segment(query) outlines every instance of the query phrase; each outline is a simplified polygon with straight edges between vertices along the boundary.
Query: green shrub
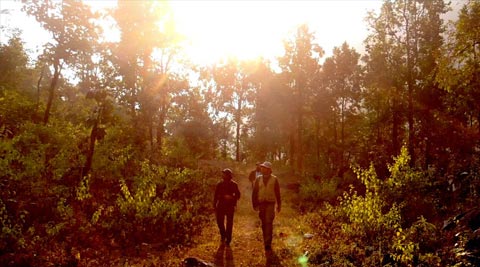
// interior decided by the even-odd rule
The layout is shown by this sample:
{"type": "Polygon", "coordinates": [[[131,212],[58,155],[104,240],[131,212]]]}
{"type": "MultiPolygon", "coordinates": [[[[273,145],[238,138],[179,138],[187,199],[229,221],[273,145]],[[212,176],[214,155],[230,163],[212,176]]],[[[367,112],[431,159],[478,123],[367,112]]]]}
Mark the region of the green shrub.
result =
{"type": "MultiPolygon", "coordinates": [[[[428,222],[426,218],[422,216],[425,210],[419,208],[423,202],[432,199],[420,200],[425,195],[417,195],[428,190],[431,184],[427,175],[421,172],[416,171],[409,166],[409,157],[406,149],[402,148],[400,156],[394,158],[394,163],[388,167],[392,175],[385,180],[378,179],[374,166],[364,169],[357,167],[352,168],[358,179],[364,187],[365,192],[361,194],[357,192],[353,186],[340,197],[338,205],[326,205],[321,212],[323,219],[316,222],[305,217],[313,229],[320,234],[319,240],[328,244],[327,248],[320,243],[315,246],[313,257],[319,263],[329,262],[330,266],[379,266],[385,256],[390,256],[399,266],[405,266],[422,263],[431,266],[439,266],[441,262],[440,256],[436,254],[440,245],[437,240],[440,240],[438,231],[434,225],[428,222]],[[405,214],[408,214],[408,221],[405,220],[405,214]],[[413,217],[417,218],[414,222],[413,217]]],[[[312,191],[319,193],[320,189],[314,187],[312,191]]]]}
{"type": "Polygon", "coordinates": [[[82,166],[83,162],[83,158],[77,143],[72,137],[82,136],[83,130],[68,123],[51,126],[47,126],[31,123],[26,123],[21,128],[23,131],[11,139],[0,139],[0,150],[5,153],[0,162],[0,170],[7,179],[16,180],[30,180],[35,181],[52,178],[56,180],[60,180],[68,170],[74,167],[82,166]]]}
{"type": "Polygon", "coordinates": [[[426,172],[418,171],[410,166],[410,157],[406,148],[407,147],[403,147],[399,155],[394,158],[394,163],[388,166],[390,175],[383,184],[382,192],[384,199],[401,204],[402,204],[402,227],[410,227],[421,216],[430,220],[434,218],[435,214],[435,209],[437,200],[440,196],[436,195],[433,188],[436,178],[431,176],[426,172]]]}
{"type": "Polygon", "coordinates": [[[82,201],[91,198],[92,196],[90,192],[90,185],[91,175],[87,175],[89,176],[84,176],[81,180],[79,184],[76,188],[76,199],[80,201],[82,201]]]}
{"type": "MultiPolygon", "coordinates": [[[[205,213],[207,205],[211,202],[207,194],[209,185],[203,177],[201,173],[187,169],[169,169],[165,167],[151,164],[146,161],[141,164],[141,173],[133,179],[132,185],[128,186],[128,181],[120,179],[120,191],[115,206],[118,211],[118,218],[113,217],[112,219],[121,222],[117,225],[112,225],[112,228],[121,227],[125,234],[145,238],[144,242],[156,240],[166,242],[170,240],[183,239],[195,232],[202,224],[206,217],[205,213]],[[134,227],[141,224],[141,228],[134,227]],[[153,231],[156,235],[152,236],[153,231]]],[[[95,217],[94,221],[102,221],[95,217]]]]}
{"type": "Polygon", "coordinates": [[[305,206],[318,207],[318,204],[325,202],[331,203],[335,201],[338,196],[338,188],[339,182],[337,178],[320,181],[311,178],[307,179],[300,184],[299,193],[302,203],[309,203],[305,206]]]}
{"type": "Polygon", "coordinates": [[[381,193],[382,181],[378,179],[372,164],[369,169],[363,170],[359,168],[355,168],[358,177],[366,187],[366,191],[364,196],[358,195],[352,188],[341,197],[338,211],[347,219],[342,226],[347,235],[356,236],[365,241],[365,246],[372,246],[377,249],[384,251],[390,246],[391,240],[395,233],[400,227],[401,220],[400,207],[398,203],[390,203],[384,199],[381,193]]]}
{"type": "Polygon", "coordinates": [[[398,228],[396,235],[393,239],[392,249],[391,249],[393,257],[396,261],[406,265],[414,262],[427,264],[429,266],[438,266],[441,260],[439,256],[434,254],[436,249],[438,235],[436,227],[432,224],[427,222],[424,217],[420,217],[412,226],[405,230],[398,228]]]}
{"type": "Polygon", "coordinates": [[[8,248],[13,250],[19,247],[23,247],[24,241],[22,233],[22,222],[24,222],[25,214],[21,212],[20,218],[16,219],[8,211],[6,206],[4,202],[0,198],[0,225],[1,229],[0,240],[0,251],[4,251],[8,248]]]}
{"type": "Polygon", "coordinates": [[[93,168],[99,177],[109,177],[115,179],[116,182],[118,177],[131,177],[138,174],[140,163],[137,159],[142,158],[139,153],[132,144],[128,143],[128,132],[120,127],[115,127],[113,126],[106,129],[106,135],[101,141],[97,141],[97,144],[95,148],[95,155],[93,158],[93,168]]]}

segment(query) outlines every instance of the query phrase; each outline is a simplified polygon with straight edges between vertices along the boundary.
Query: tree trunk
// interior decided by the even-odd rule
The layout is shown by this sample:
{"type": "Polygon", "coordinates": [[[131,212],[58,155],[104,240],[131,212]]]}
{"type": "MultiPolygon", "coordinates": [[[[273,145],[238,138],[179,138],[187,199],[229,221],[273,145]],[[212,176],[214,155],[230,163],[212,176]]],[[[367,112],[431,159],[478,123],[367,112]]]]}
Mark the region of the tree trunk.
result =
{"type": "Polygon", "coordinates": [[[89,140],[89,148],[87,152],[86,159],[86,161],[84,169],[82,173],[82,177],[88,175],[92,165],[95,146],[95,143],[97,139],[98,133],[99,135],[98,129],[99,131],[98,126],[100,122],[101,118],[101,114],[103,113],[103,105],[100,105],[99,109],[92,128],[89,140]]]}
{"type": "Polygon", "coordinates": [[[392,120],[392,155],[397,155],[399,151],[398,136],[398,128],[400,123],[400,119],[398,113],[398,103],[397,105],[398,98],[396,93],[394,97],[393,96],[392,111],[393,115],[392,120]]]}
{"type": "Polygon", "coordinates": [[[235,117],[236,123],[236,153],[235,157],[237,162],[241,161],[240,160],[240,141],[241,119],[242,101],[240,98],[237,105],[236,116],[235,117]]]}
{"type": "Polygon", "coordinates": [[[341,115],[341,122],[340,120],[341,126],[341,140],[340,151],[341,157],[340,170],[343,170],[345,165],[345,109],[346,103],[345,96],[342,100],[341,115]]]}
{"type": "Polygon", "coordinates": [[[40,96],[41,82],[42,82],[45,70],[45,65],[46,67],[45,63],[42,67],[41,71],[40,76],[37,83],[37,88],[36,105],[36,113],[38,112],[40,101],[40,96]]]}
{"type": "Polygon", "coordinates": [[[315,151],[316,157],[316,161],[317,171],[320,171],[318,167],[319,165],[320,167],[320,154],[321,150],[320,141],[320,119],[317,118],[316,120],[315,131],[315,141],[316,147],[315,151]]]}
{"type": "Polygon", "coordinates": [[[49,90],[49,92],[46,109],[44,115],[44,117],[43,122],[45,126],[47,124],[49,120],[50,112],[52,105],[55,93],[55,89],[58,83],[59,78],[61,70],[61,68],[60,63],[58,58],[56,58],[54,64],[54,75],[52,78],[49,90]]]}
{"type": "MultiPolygon", "coordinates": [[[[410,165],[412,168],[415,164],[416,160],[414,148],[414,139],[415,135],[414,122],[414,113],[413,94],[414,92],[413,61],[412,57],[416,55],[415,51],[415,46],[411,44],[411,39],[415,39],[414,33],[409,32],[411,31],[410,21],[405,14],[406,41],[406,45],[405,50],[406,54],[407,80],[407,89],[408,105],[407,109],[408,137],[408,151],[411,159],[410,161],[410,165]]],[[[405,1],[405,6],[407,3],[405,1]]]]}
{"type": "Polygon", "coordinates": [[[227,125],[226,126],[227,122],[226,120],[223,120],[223,138],[222,149],[221,154],[223,159],[226,159],[227,157],[227,141],[228,136],[227,125]]]}
{"type": "Polygon", "coordinates": [[[86,161],[84,169],[82,173],[82,176],[84,176],[88,175],[92,165],[94,152],[96,139],[97,135],[98,125],[98,118],[95,122],[93,127],[92,128],[89,140],[89,148],[87,152],[86,159],[86,161]]]}
{"type": "Polygon", "coordinates": [[[295,167],[296,165],[296,157],[295,140],[295,134],[293,129],[291,129],[289,138],[290,152],[290,165],[291,167],[295,167]]]}
{"type": "Polygon", "coordinates": [[[296,83],[297,87],[298,96],[297,101],[297,153],[297,167],[298,173],[302,173],[303,171],[303,161],[304,157],[303,152],[303,108],[304,102],[303,93],[305,81],[302,74],[302,76],[298,78],[298,82],[296,83]]]}
{"type": "Polygon", "coordinates": [[[153,117],[151,114],[148,118],[148,136],[150,148],[150,160],[154,161],[156,157],[156,149],[154,141],[154,128],[153,117]]]}
{"type": "Polygon", "coordinates": [[[166,115],[166,105],[162,104],[162,105],[161,109],[159,113],[159,117],[156,134],[156,143],[155,148],[156,146],[156,151],[160,156],[161,154],[162,149],[163,143],[162,145],[165,129],[165,125],[164,127],[166,115]]]}
{"type": "Polygon", "coordinates": [[[303,171],[303,137],[303,116],[301,111],[299,111],[298,119],[297,124],[298,122],[297,136],[298,140],[297,145],[298,145],[297,162],[297,169],[301,174],[303,171]]]}
{"type": "Polygon", "coordinates": [[[415,131],[414,126],[413,95],[413,89],[411,83],[412,82],[409,82],[408,97],[408,125],[409,129],[408,136],[408,151],[411,158],[410,165],[413,166],[415,165],[416,157],[415,158],[414,143],[415,131]]]}

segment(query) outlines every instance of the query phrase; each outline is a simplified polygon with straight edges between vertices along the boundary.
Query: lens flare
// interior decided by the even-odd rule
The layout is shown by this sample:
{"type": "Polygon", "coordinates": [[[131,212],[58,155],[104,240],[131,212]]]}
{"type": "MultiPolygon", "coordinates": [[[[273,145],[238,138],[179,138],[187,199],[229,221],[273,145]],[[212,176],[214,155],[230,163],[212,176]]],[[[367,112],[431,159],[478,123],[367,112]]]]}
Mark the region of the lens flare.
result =
{"type": "Polygon", "coordinates": [[[297,260],[299,264],[303,267],[307,267],[308,265],[308,257],[306,252],[304,255],[300,256],[297,260]]]}

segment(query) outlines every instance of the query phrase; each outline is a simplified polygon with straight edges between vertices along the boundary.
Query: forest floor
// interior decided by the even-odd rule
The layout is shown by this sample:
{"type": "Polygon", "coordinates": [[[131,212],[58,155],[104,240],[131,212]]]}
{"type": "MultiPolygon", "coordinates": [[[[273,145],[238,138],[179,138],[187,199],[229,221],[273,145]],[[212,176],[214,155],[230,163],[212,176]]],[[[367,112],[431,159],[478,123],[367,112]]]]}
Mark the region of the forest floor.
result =
{"type": "Polygon", "coordinates": [[[245,170],[236,174],[234,179],[239,185],[242,196],[238,203],[234,217],[233,236],[231,246],[226,246],[221,243],[213,212],[210,222],[195,239],[194,243],[175,247],[159,254],[149,251],[141,257],[130,258],[127,263],[124,259],[124,266],[183,266],[183,260],[188,257],[195,257],[213,265],[210,266],[223,267],[246,266],[250,267],[263,266],[282,266],[286,267],[295,266],[306,266],[306,263],[302,263],[303,256],[308,249],[309,239],[304,238],[306,226],[299,217],[300,213],[293,208],[292,200],[298,195],[291,185],[295,184],[294,178],[276,174],[281,184],[282,206],[281,212],[276,214],[274,222],[274,233],[272,251],[266,253],[264,249],[261,228],[258,213],[253,210],[251,203],[251,185],[248,179],[248,171],[245,170]]]}

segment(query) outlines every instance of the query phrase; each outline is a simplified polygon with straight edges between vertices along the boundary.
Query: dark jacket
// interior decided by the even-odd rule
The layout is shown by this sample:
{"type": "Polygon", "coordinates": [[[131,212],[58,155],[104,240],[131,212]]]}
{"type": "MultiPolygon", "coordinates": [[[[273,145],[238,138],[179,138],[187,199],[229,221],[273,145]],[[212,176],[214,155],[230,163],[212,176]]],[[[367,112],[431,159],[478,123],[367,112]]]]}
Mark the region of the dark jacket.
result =
{"type": "Polygon", "coordinates": [[[237,183],[234,181],[231,180],[227,181],[221,181],[217,184],[214,197],[214,207],[217,208],[222,208],[235,207],[237,202],[239,199],[241,194],[240,194],[237,183]]]}

